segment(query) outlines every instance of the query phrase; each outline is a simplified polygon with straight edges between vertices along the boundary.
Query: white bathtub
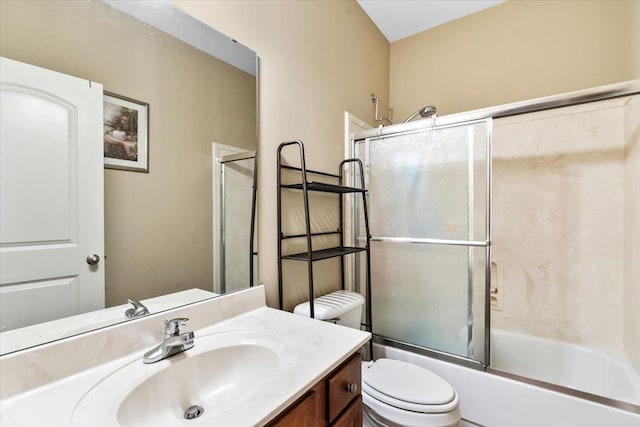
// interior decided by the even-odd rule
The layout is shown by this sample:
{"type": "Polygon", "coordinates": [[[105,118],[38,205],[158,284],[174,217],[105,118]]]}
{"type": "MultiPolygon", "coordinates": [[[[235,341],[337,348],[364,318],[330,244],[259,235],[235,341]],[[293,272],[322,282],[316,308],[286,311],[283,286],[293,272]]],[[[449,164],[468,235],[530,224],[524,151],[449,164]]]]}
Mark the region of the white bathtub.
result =
{"type": "Polygon", "coordinates": [[[494,329],[491,332],[491,368],[538,380],[567,387],[610,398],[640,405],[640,376],[626,360],[589,348],[554,340],[494,329]]]}
{"type": "MultiPolygon", "coordinates": [[[[374,345],[374,358],[386,357],[406,361],[429,369],[447,380],[456,390],[460,397],[460,411],[463,419],[483,426],[492,427],[597,427],[605,426],[630,427],[640,427],[640,415],[630,412],[503,377],[490,373],[460,366],[387,346],[374,345]]],[[[586,375],[597,375],[593,370],[588,370],[586,375]]]]}

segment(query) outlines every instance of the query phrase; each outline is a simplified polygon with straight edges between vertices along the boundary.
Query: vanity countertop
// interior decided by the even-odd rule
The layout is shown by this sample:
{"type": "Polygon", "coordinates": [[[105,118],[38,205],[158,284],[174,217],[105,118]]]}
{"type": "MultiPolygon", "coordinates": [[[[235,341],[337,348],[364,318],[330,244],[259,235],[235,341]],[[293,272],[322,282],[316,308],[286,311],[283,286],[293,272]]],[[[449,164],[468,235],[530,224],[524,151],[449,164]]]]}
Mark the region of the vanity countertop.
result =
{"type": "MultiPolygon", "coordinates": [[[[270,380],[268,386],[257,389],[243,402],[215,418],[215,425],[253,426],[265,424],[306,392],[312,386],[366,343],[370,337],[369,333],[306,318],[263,306],[195,330],[197,347],[199,337],[231,331],[259,331],[274,334],[281,338],[291,352],[288,356],[286,365],[278,368],[278,375],[270,380]]],[[[72,419],[77,403],[99,382],[117,370],[141,359],[147,348],[137,350],[76,373],[15,395],[0,401],[0,424],[4,427],[35,426],[74,426],[72,419]]],[[[117,407],[126,396],[114,395],[110,406],[117,407]]],[[[240,295],[234,294],[210,300],[220,305],[226,298],[240,295]]],[[[119,425],[105,419],[104,426],[119,425]]],[[[161,320],[157,318],[158,328],[162,327],[161,320]]],[[[73,340],[68,340],[67,345],[73,345],[73,340]]],[[[190,357],[188,351],[181,357],[190,357]]],[[[127,332],[121,328],[119,333],[127,332]]],[[[146,369],[141,363],[140,369],[146,369]]]]}

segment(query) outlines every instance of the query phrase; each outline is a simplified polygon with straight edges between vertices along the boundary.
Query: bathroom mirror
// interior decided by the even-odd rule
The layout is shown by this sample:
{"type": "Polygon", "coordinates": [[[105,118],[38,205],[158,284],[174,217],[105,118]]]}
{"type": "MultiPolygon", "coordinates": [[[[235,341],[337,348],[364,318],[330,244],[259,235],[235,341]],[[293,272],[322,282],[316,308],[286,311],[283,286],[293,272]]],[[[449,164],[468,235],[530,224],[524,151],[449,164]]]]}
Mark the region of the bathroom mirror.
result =
{"type": "Polygon", "coordinates": [[[76,296],[69,292],[69,300],[38,294],[43,287],[20,282],[21,293],[14,293],[4,282],[0,288],[2,315],[0,350],[3,354],[124,321],[129,298],[143,301],[153,313],[243,288],[257,283],[257,241],[250,248],[251,210],[257,140],[257,56],[253,51],[189,16],[168,1],[139,1],[1,1],[0,6],[0,56],[102,84],[104,91],[148,105],[148,172],[104,168],[104,255],[101,260],[105,275],[104,308],[84,314],[74,310],[76,296]],[[236,237],[221,234],[221,219],[226,217],[242,235],[241,254],[224,254],[224,241],[238,241],[236,237]],[[28,307],[33,318],[17,322],[10,318],[11,312],[26,311],[18,307],[28,307]],[[234,272],[235,280],[224,282],[224,268],[234,272]],[[230,206],[238,201],[248,206],[230,206]],[[250,259],[254,261],[250,276],[250,259]],[[66,317],[56,313],[68,311],[66,317]]]}

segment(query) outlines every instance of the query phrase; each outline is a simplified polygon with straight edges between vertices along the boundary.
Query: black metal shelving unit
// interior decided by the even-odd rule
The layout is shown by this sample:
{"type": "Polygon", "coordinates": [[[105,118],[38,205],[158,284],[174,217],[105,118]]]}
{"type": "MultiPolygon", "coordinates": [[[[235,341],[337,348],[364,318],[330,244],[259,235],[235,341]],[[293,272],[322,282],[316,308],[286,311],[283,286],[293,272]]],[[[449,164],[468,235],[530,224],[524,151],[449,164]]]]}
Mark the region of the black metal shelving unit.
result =
{"type": "Polygon", "coordinates": [[[284,260],[303,261],[307,262],[308,270],[310,317],[314,318],[314,297],[313,262],[338,257],[340,258],[341,278],[341,289],[345,290],[345,275],[344,256],[351,254],[362,252],[366,253],[366,321],[363,325],[368,331],[372,331],[371,306],[371,277],[370,254],[370,238],[363,165],[359,159],[349,159],[340,162],[338,175],[314,170],[306,168],[304,146],[301,140],[280,143],[277,152],[277,166],[278,170],[277,181],[278,190],[277,197],[278,243],[278,272],[279,302],[280,310],[284,309],[284,296],[282,266],[284,260]],[[315,232],[311,232],[309,202],[309,192],[335,193],[339,198],[339,228],[335,230],[315,232]],[[366,246],[362,247],[344,246],[344,228],[343,195],[357,193],[362,194],[364,221],[366,236],[366,246]],[[299,190],[303,193],[305,224],[305,233],[284,235],[282,231],[282,189],[299,190]],[[302,239],[306,239],[308,251],[292,254],[282,255],[282,242],[287,239],[302,239]],[[359,168],[360,188],[343,186],[345,166],[349,164],[356,164],[359,168]],[[282,164],[282,149],[294,145],[299,146],[300,166],[296,167],[282,164]],[[339,236],[339,246],[317,250],[313,250],[313,237],[335,235],[339,236]],[[300,182],[289,184],[282,184],[282,174],[283,170],[295,171],[300,173],[300,182]],[[322,182],[308,180],[308,174],[325,177],[338,181],[338,185],[322,182]]]}

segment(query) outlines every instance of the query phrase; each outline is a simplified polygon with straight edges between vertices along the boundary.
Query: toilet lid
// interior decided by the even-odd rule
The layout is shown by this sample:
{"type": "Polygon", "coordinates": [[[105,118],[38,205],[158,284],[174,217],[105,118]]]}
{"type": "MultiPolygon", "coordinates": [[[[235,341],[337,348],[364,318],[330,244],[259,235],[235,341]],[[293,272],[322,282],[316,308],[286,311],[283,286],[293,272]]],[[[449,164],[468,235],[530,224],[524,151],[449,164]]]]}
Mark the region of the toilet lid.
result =
{"type": "Polygon", "coordinates": [[[456,396],[453,388],[442,378],[426,369],[403,361],[382,358],[378,360],[363,373],[363,382],[374,390],[395,400],[402,401],[418,405],[444,405],[453,401],[456,396]]]}

